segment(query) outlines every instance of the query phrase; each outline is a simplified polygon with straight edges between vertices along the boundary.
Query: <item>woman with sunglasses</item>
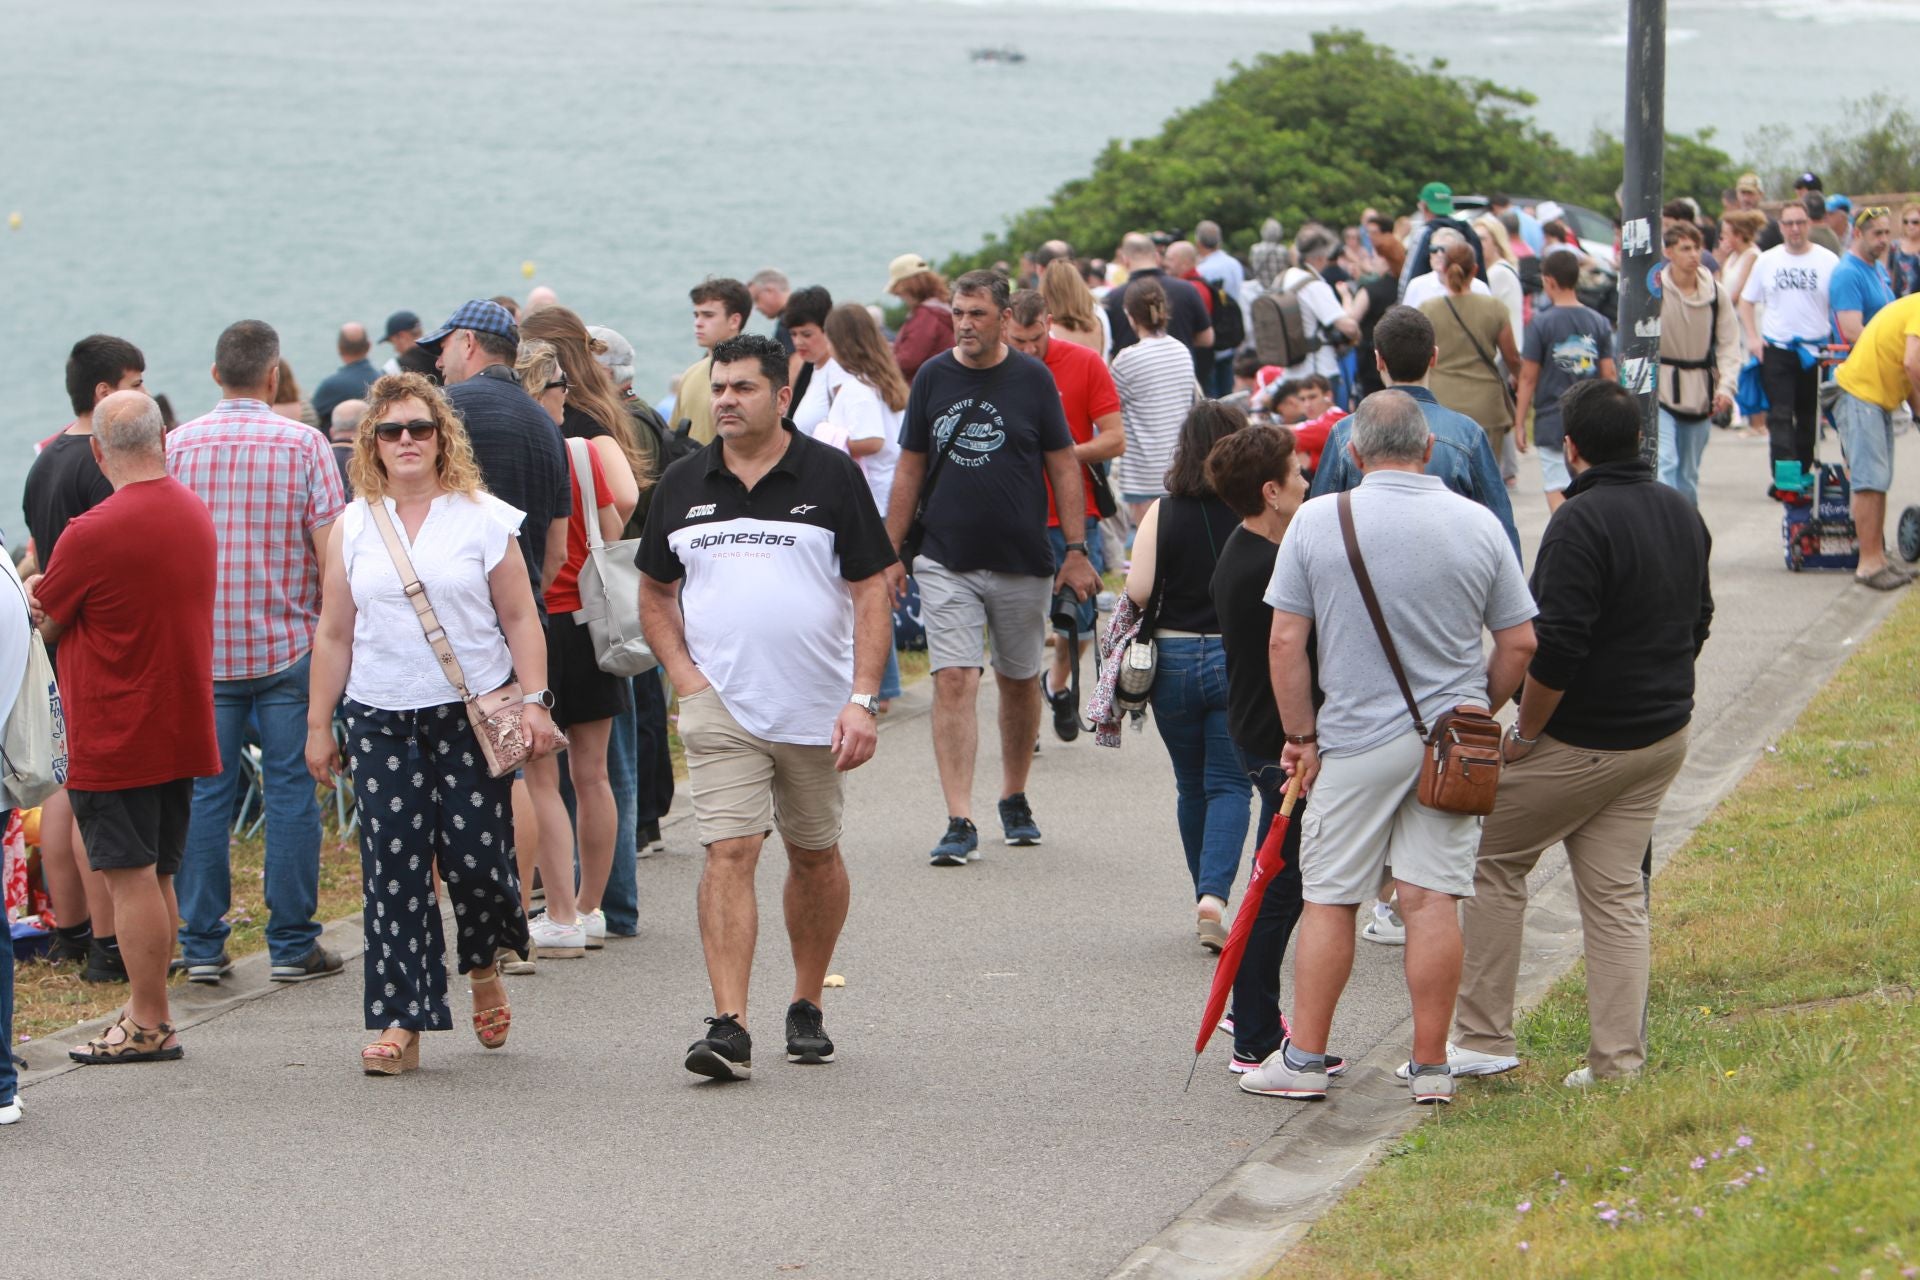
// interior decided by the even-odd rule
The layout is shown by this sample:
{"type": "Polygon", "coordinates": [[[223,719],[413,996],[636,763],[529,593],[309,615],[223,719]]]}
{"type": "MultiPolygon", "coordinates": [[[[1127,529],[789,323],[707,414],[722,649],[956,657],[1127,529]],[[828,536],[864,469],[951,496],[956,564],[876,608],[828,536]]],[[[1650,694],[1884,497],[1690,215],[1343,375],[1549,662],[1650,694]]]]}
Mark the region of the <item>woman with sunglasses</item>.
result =
{"type": "Polygon", "coordinates": [[[1901,208],[1889,259],[1889,271],[1896,297],[1903,297],[1920,291],[1920,202],[1909,202],[1901,208]]]}
{"type": "Polygon", "coordinates": [[[638,501],[640,480],[650,469],[636,442],[632,419],[595,355],[606,343],[591,336],[577,314],[562,306],[547,306],[527,315],[521,326],[521,355],[515,366],[523,387],[540,398],[552,415],[558,397],[560,434],[567,440],[573,498],[563,564],[544,586],[548,642],[547,678],[554,694],[554,719],[570,738],[565,764],[575,796],[575,816],[570,820],[560,787],[561,760],[554,758],[531,764],[525,773],[536,816],[539,862],[547,909],[529,923],[540,956],[574,959],[603,946],[609,933],[602,903],[613,865],[619,818],[608,768],[608,749],[615,717],[631,711],[630,680],[601,671],[588,627],[573,616],[583,608],[577,579],[589,551],[588,519],[596,520],[603,539],[618,540],[638,501]],[[585,441],[590,477],[580,475],[572,441],[585,441]],[[583,496],[590,478],[597,509],[588,511],[583,496]]]}
{"type": "MultiPolygon", "coordinates": [[[[332,726],[336,706],[341,708],[361,833],[366,1027],[382,1034],[360,1056],[366,1075],[395,1075],[418,1068],[421,1032],[450,1029],[444,936],[435,885],[435,865],[455,908],[457,968],[471,981],[474,1031],[486,1049],[503,1047],[510,1023],[507,995],[494,964],[497,952],[528,953],[528,932],[509,849],[509,779],[490,777],[468,716],[422,627],[370,504],[383,504],[473,693],[492,691],[522,672],[545,676],[546,648],[524,558],[513,545],[524,514],[486,493],[464,428],[440,390],[418,374],[380,377],[356,433],[351,474],[357,497],[344,511],[325,549],[322,612],[313,648],[307,764],[316,781],[329,785],[341,764],[332,726]]],[[[550,752],[555,741],[544,688],[527,694],[526,720],[537,756],[550,752]]]]}

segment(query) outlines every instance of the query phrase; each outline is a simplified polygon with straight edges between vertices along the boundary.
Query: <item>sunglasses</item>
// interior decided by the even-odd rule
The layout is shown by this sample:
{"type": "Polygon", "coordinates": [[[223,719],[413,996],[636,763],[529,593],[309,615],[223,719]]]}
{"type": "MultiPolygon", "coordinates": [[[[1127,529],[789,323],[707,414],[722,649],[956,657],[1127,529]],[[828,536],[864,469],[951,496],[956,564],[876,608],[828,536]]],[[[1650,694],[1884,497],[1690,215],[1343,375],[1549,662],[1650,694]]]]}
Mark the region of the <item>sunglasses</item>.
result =
{"type": "Polygon", "coordinates": [[[1877,218],[1891,217],[1891,209],[1886,206],[1870,206],[1859,211],[1853,220],[1856,227],[1864,226],[1868,222],[1877,218]]]}
{"type": "Polygon", "coordinates": [[[570,380],[563,374],[559,377],[545,384],[545,390],[551,390],[558,389],[564,391],[570,390],[571,386],[570,380]]]}
{"type": "Polygon", "coordinates": [[[406,422],[382,422],[375,425],[375,433],[379,440],[390,443],[399,441],[403,433],[414,441],[419,442],[434,438],[438,430],[438,424],[430,419],[419,419],[406,422]]]}

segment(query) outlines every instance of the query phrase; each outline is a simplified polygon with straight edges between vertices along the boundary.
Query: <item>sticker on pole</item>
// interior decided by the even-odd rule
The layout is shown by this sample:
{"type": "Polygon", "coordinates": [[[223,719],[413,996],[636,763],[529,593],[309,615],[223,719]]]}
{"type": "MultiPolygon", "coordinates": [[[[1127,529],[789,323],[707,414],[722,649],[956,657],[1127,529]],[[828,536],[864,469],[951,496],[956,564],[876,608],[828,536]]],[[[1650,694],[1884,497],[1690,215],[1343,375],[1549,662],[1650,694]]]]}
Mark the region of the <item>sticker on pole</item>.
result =
{"type": "Polygon", "coordinates": [[[1661,281],[1661,276],[1665,263],[1657,262],[1648,269],[1646,280],[1648,295],[1655,300],[1660,300],[1663,296],[1663,289],[1661,281]]]}
{"type": "Polygon", "coordinates": [[[1649,220],[1644,218],[1629,220],[1622,226],[1622,258],[1648,254],[1654,250],[1649,220]]]}

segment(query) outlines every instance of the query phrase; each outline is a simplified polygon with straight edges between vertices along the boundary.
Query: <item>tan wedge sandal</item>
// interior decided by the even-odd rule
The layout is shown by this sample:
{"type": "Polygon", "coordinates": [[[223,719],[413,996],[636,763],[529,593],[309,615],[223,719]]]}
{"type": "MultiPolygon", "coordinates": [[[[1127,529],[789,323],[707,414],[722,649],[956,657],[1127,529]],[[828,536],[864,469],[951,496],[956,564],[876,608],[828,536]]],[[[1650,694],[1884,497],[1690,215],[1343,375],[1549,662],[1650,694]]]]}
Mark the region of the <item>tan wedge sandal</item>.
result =
{"type": "MultiPolygon", "coordinates": [[[[482,1046],[488,1050],[503,1048],[507,1040],[511,1023],[511,1009],[509,1004],[504,1003],[499,1006],[475,1011],[472,1016],[473,1029],[482,1046]]],[[[500,985],[504,993],[504,984],[497,968],[490,976],[481,978],[481,970],[471,971],[468,976],[473,985],[500,985]]]]}
{"type": "Polygon", "coordinates": [[[363,1048],[361,1057],[363,1073],[370,1076],[393,1076],[419,1069],[420,1034],[415,1032],[413,1039],[404,1046],[380,1039],[363,1048]]]}

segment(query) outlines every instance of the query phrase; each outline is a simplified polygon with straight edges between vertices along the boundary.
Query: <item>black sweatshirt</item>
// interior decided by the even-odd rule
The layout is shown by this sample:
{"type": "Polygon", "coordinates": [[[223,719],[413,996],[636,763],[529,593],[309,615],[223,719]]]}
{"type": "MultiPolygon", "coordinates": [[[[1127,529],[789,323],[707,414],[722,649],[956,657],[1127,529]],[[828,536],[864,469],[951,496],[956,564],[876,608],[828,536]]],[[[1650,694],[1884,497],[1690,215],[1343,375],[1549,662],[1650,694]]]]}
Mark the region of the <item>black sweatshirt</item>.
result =
{"type": "Polygon", "coordinates": [[[1539,645],[1528,672],[1538,682],[1565,695],[1544,731],[1570,745],[1598,750],[1631,750],[1649,746],[1688,725],[1693,705],[1695,660],[1708,635],[1713,611],[1708,568],[1711,538],[1696,509],[1678,491],[1656,482],[1650,465],[1637,460],[1594,465],[1577,476],[1567,491],[1568,501],[1553,515],[1540,546],[1530,584],[1540,611],[1534,622],[1539,645]]]}

